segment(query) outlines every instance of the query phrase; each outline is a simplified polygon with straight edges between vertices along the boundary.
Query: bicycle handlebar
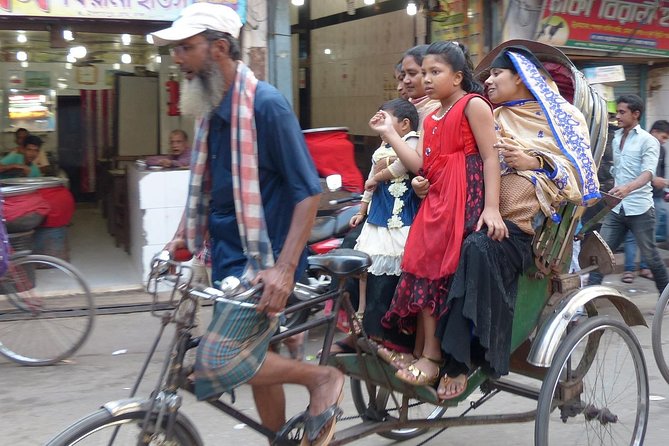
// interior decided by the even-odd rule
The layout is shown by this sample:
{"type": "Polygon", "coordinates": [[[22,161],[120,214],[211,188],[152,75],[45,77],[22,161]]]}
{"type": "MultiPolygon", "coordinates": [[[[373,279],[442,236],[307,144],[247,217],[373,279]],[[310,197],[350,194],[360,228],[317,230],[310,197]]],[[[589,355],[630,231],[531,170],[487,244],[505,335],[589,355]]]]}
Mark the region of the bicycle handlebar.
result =
{"type": "Polygon", "coordinates": [[[351,196],[329,201],[329,205],[334,205],[341,204],[353,201],[357,201],[361,200],[362,196],[361,194],[352,194],[351,196]]]}
{"type": "Polygon", "coordinates": [[[163,281],[170,282],[175,288],[182,284],[182,291],[200,299],[211,300],[237,305],[248,308],[257,308],[257,305],[246,301],[252,297],[263,289],[263,284],[259,283],[249,288],[244,290],[239,279],[233,276],[227,277],[221,281],[221,289],[197,283],[184,282],[182,274],[169,274],[171,270],[175,268],[182,269],[187,266],[182,265],[183,259],[182,252],[187,250],[183,249],[177,251],[173,257],[168,251],[162,251],[154,256],[149,280],[153,279],[163,281]]]}

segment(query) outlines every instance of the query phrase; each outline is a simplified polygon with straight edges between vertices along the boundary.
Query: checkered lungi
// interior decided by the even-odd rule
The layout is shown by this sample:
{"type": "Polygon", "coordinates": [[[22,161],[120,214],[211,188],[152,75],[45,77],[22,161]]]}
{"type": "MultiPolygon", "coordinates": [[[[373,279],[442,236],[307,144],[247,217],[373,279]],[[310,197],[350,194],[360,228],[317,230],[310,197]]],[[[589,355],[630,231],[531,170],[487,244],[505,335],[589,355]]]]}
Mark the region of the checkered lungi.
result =
{"type": "Polygon", "coordinates": [[[195,373],[195,394],[200,401],[229,391],[251,379],[259,369],[265,359],[271,337],[277,331],[278,317],[269,317],[264,313],[258,313],[255,309],[225,302],[216,302],[214,312],[214,317],[199,345],[196,358],[195,373]]]}

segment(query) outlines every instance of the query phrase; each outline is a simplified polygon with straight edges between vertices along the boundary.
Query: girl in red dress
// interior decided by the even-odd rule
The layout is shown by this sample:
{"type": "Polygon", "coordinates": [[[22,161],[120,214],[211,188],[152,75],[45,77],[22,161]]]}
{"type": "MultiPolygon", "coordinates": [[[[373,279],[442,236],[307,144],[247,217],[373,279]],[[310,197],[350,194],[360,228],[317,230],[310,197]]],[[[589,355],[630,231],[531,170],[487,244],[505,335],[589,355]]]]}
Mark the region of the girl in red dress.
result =
{"type": "Polygon", "coordinates": [[[487,225],[489,236],[497,241],[509,235],[499,211],[500,166],[497,150],[492,147],[496,140],[491,106],[480,94],[484,89],[474,80],[472,65],[464,46],[457,43],[441,41],[430,44],[422,63],[423,81],[426,93],[430,98],[439,100],[442,106],[426,117],[419,144],[422,149],[416,152],[403,142],[393,127],[391,117],[384,111],[378,112],[370,121],[370,127],[376,131],[394,148],[403,164],[410,170],[428,180],[430,185],[409,234],[401,267],[402,275],[389,310],[381,322],[386,328],[417,334],[413,354],[396,352],[380,347],[379,355],[398,368],[396,376],[401,380],[414,385],[431,385],[437,381],[442,357],[439,338],[434,337],[440,310],[448,292],[449,282],[457,267],[462,243],[467,234],[487,225]]]}

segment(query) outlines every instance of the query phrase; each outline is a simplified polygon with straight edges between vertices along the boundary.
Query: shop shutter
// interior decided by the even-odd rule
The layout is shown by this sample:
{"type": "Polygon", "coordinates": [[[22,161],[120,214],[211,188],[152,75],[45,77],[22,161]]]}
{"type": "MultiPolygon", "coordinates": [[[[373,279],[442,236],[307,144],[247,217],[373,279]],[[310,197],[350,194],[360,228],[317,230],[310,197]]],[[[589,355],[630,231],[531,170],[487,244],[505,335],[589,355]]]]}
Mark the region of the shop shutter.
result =
{"type": "MultiPolygon", "coordinates": [[[[635,94],[639,96],[645,101],[646,99],[646,86],[641,84],[642,78],[646,80],[648,67],[647,65],[633,64],[622,64],[625,72],[626,81],[612,84],[614,87],[615,96],[617,97],[624,94],[635,94]]],[[[620,65],[614,61],[609,61],[604,63],[596,63],[590,62],[580,63],[576,64],[579,69],[603,66],[620,65]]]]}

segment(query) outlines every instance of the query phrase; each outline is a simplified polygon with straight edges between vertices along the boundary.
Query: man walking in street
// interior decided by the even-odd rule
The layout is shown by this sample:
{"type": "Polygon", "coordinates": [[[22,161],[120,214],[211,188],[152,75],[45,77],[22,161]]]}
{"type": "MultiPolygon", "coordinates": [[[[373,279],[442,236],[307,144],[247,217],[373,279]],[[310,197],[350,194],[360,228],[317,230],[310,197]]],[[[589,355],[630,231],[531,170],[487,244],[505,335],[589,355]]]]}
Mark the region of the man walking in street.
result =
{"type": "MultiPolygon", "coordinates": [[[[182,88],[181,110],[198,117],[196,122],[189,194],[184,217],[169,247],[173,249],[187,245],[191,252],[197,252],[208,230],[212,256],[212,280],[217,281],[232,275],[265,285],[258,304],[259,320],[283,310],[297,277],[306,265],[305,245],[315,217],[321,190],[320,183],[292,109],[283,96],[271,85],[256,80],[254,75],[242,61],[238,38],[242,24],[236,12],[227,6],[196,2],[185,8],[170,28],[152,33],[157,45],[170,45],[174,60],[185,77],[182,88]]],[[[217,307],[210,326],[199,347],[195,369],[196,393],[200,399],[215,397],[215,390],[227,391],[245,382],[252,386],[257,409],[263,424],[275,432],[285,423],[285,399],[282,384],[291,383],[305,385],[310,396],[305,435],[315,444],[327,444],[333,435],[344,378],[336,368],[301,363],[269,352],[257,369],[221,373],[226,360],[218,351],[226,349],[215,332],[233,321],[224,321],[217,307]]]]}
{"type": "MultiPolygon", "coordinates": [[[[608,245],[614,252],[624,240],[628,230],[633,233],[639,247],[641,255],[646,261],[654,277],[657,288],[661,294],[668,282],[667,271],[660,256],[655,243],[655,212],[651,182],[654,175],[658,161],[660,145],[656,138],[641,128],[639,122],[644,110],[644,105],[640,97],[633,95],[623,95],[617,99],[617,117],[619,129],[615,133],[612,141],[614,186],[609,193],[623,200],[606,216],[601,229],[601,235],[608,245]]],[[[596,271],[590,273],[588,285],[600,284],[603,278],[602,274],[596,271]]]]}

